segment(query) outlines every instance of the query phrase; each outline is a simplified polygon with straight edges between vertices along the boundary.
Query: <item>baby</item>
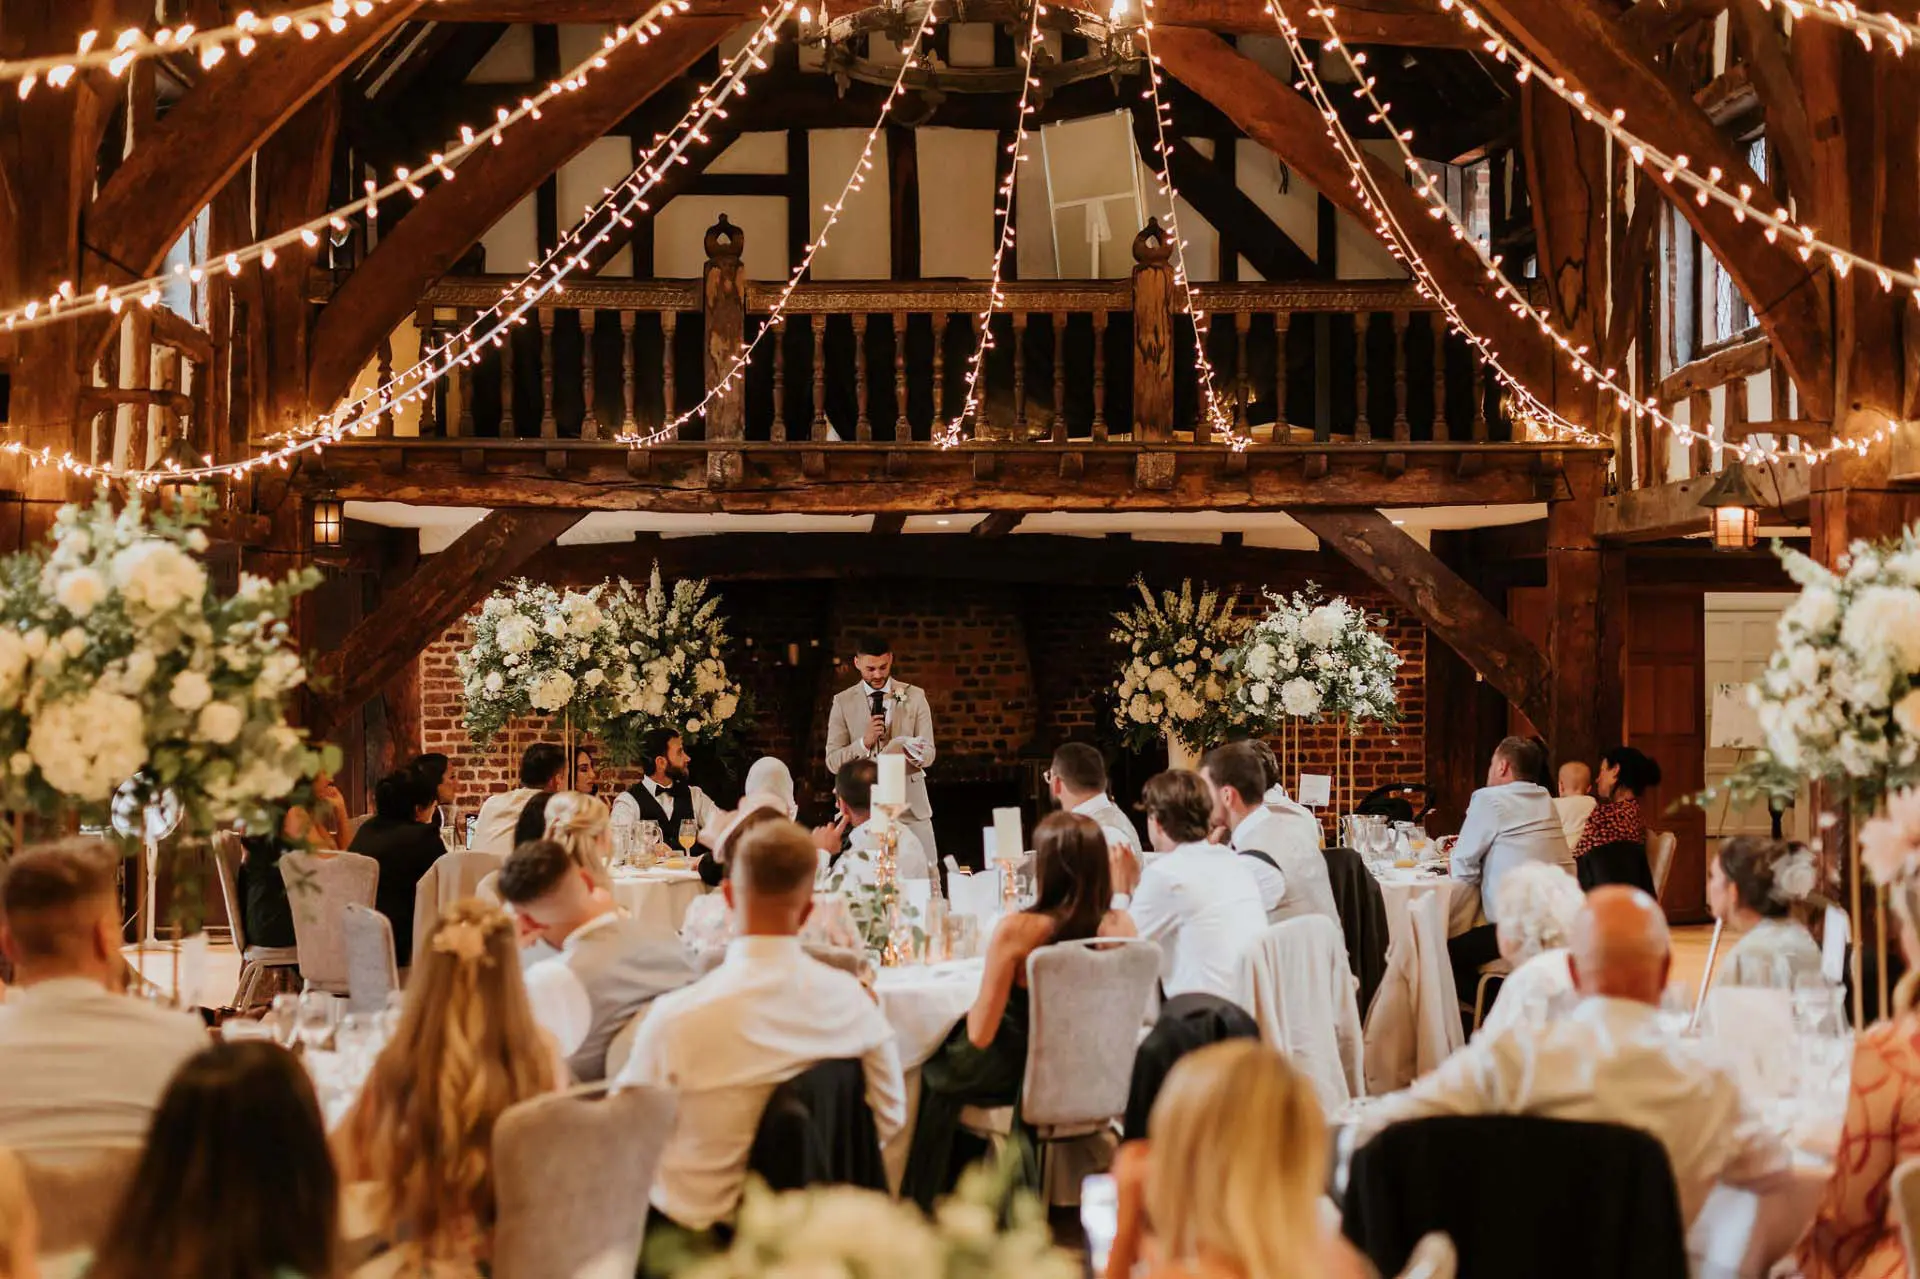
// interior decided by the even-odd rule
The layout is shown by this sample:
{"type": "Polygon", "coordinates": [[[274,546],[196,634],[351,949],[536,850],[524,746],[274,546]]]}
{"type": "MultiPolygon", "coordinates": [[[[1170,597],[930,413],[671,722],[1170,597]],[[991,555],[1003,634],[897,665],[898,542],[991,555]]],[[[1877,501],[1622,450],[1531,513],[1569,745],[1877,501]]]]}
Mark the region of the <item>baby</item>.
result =
{"type": "Polygon", "coordinates": [[[1597,803],[1591,793],[1592,773],[1588,764],[1575,760],[1562,763],[1558,772],[1558,797],[1553,801],[1562,821],[1563,833],[1570,849],[1577,844],[1588,820],[1597,803]]]}

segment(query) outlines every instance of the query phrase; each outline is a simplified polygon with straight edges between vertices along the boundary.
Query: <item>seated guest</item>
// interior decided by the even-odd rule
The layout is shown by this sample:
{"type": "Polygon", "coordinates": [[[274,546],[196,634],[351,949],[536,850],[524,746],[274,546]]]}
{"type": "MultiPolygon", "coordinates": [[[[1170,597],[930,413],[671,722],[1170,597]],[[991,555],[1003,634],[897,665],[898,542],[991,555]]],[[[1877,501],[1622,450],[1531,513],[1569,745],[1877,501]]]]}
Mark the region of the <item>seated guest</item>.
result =
{"type": "Polygon", "coordinates": [[[546,812],[548,804],[558,792],[540,791],[530,796],[521,810],[513,831],[515,849],[525,843],[543,838],[546,830],[546,812]]]}
{"type": "Polygon", "coordinates": [[[1151,1279],[1362,1279],[1370,1269],[1322,1213],[1330,1146],[1315,1086],[1279,1053],[1255,1040],[1234,1040],[1202,1047],[1176,1062],[1151,1110],[1147,1140],[1130,1142],[1119,1151],[1113,1168],[1118,1194],[1118,1228],[1105,1273],[1108,1279],[1129,1279],[1138,1272],[1152,1234],[1154,1261],[1142,1272],[1151,1279]]]}
{"type": "Polygon", "coordinates": [[[279,862],[286,853],[308,848],[310,836],[319,835],[306,808],[289,806],[271,832],[242,836],[243,857],[235,873],[247,943],[251,946],[290,948],[296,945],[292,908],[279,862]]]}
{"type": "Polygon", "coordinates": [[[650,820],[658,825],[663,845],[661,853],[671,851],[664,846],[676,845],[681,827],[690,821],[696,834],[705,830],[717,807],[706,793],[690,782],[690,761],[681,736],[670,730],[655,730],[644,739],[641,762],[646,771],[642,779],[613,800],[615,820],[624,825],[650,820]]]}
{"type": "Polygon", "coordinates": [[[721,890],[737,915],[740,934],[721,965],[701,981],[660,997],[640,1025],[631,1056],[618,1082],[676,1089],[678,1120],[663,1152],[651,1197],[654,1208],[679,1227],[702,1232],[734,1214],[745,1181],[748,1158],[763,1111],[775,1087],[821,1061],[859,1058],[864,1066],[867,1098],[881,1141],[902,1127],[905,1111],[905,1091],[891,1027],[858,978],[806,956],[797,935],[812,906],[818,855],[804,828],[777,817],[742,835],[728,859],[732,872],[721,890]]]}
{"type": "Polygon", "coordinates": [[[1262,889],[1262,902],[1270,923],[1314,913],[1340,924],[1326,862],[1320,847],[1318,822],[1303,808],[1281,814],[1265,802],[1268,777],[1259,755],[1247,743],[1234,743],[1215,749],[1207,755],[1200,770],[1213,796],[1212,824],[1229,828],[1231,848],[1248,862],[1262,889]]]}
{"type": "Polygon", "coordinates": [[[556,792],[564,788],[567,759],[565,749],[558,744],[542,742],[528,746],[521,759],[518,788],[490,796],[482,804],[475,825],[471,850],[508,856],[516,845],[513,837],[521,812],[531,797],[540,792],[556,792]]]}
{"type": "Polygon", "coordinates": [[[926,1207],[952,1189],[962,1169],[986,1153],[983,1143],[961,1143],[960,1114],[965,1106],[997,1107],[1016,1104],[1026,1065],[1028,1025],[1027,957],[1042,946],[1099,937],[1133,937],[1136,931],[1127,913],[1111,909],[1110,863],[1105,837],[1090,817],[1056,812],[1041,821],[1035,832],[1035,902],[1029,909],[1002,917],[988,944],[981,986],[970,1011],[922,1070],[921,1101],[901,1193],[926,1207]]]}
{"type": "Polygon", "coordinates": [[[361,825],[348,850],[371,857],[380,864],[373,905],[392,925],[396,962],[402,969],[410,965],[414,925],[415,894],[420,880],[447,849],[429,821],[438,800],[418,773],[406,769],[382,778],[375,786],[375,814],[361,825]]]}
{"type": "Polygon", "coordinates": [[[772,797],[787,818],[796,819],[798,815],[795,787],[791,772],[783,760],[770,756],[762,756],[750,766],[743,787],[743,796],[763,794],[772,797]]]}
{"type": "Polygon", "coordinates": [[[1573,845],[1573,855],[1577,858],[1585,855],[1589,850],[1609,844],[1626,842],[1646,844],[1647,831],[1639,799],[1661,780],[1661,771],[1657,763],[1635,748],[1622,745],[1603,755],[1595,789],[1600,801],[1589,817],[1577,844],[1573,845]]]}
{"type": "MultiPolygon", "coordinates": [[[[456,784],[450,776],[450,758],[442,753],[425,753],[414,758],[409,767],[420,779],[424,786],[435,794],[436,803],[430,824],[438,831],[456,819],[454,807],[458,792],[456,784]]],[[[463,837],[459,842],[464,846],[464,832],[458,832],[463,837]]]]}
{"type": "MultiPolygon", "coordinates": [[[[725,951],[737,937],[738,917],[722,893],[707,893],[690,904],[681,924],[680,939],[685,955],[696,970],[704,969],[717,954],[725,951]]],[[[865,943],[853,923],[844,898],[836,894],[816,893],[815,908],[809,913],[798,936],[805,947],[841,950],[865,950],[865,943]]],[[[732,864],[730,853],[748,833],[760,826],[782,820],[777,800],[765,792],[748,795],[730,821],[717,825],[712,836],[713,855],[723,883],[732,864]]]]}
{"type": "MultiPolygon", "coordinates": [[[[872,883],[874,877],[873,860],[881,845],[886,819],[873,813],[871,805],[872,792],[877,780],[878,764],[870,757],[845,763],[835,777],[834,792],[841,821],[848,827],[845,851],[834,861],[830,883],[837,889],[872,883]]],[[[894,824],[898,837],[895,857],[898,879],[926,879],[934,872],[919,838],[902,824],[894,824]]]]}
{"type": "Polygon", "coordinates": [[[26,1179],[25,1170],[19,1159],[9,1151],[0,1147],[0,1279],[38,1279],[42,1273],[37,1264],[40,1240],[36,1210],[26,1179]]]}
{"type": "Polygon", "coordinates": [[[576,747],[574,754],[574,775],[571,789],[598,798],[601,790],[601,781],[594,754],[590,748],[583,745],[576,747]]]}
{"type": "Polygon", "coordinates": [[[1498,957],[1498,889],[1500,880],[1513,867],[1533,860],[1559,866],[1572,875],[1574,869],[1557,810],[1544,786],[1532,779],[1545,776],[1545,753],[1535,741],[1510,735],[1495,748],[1485,787],[1474,792],[1449,861],[1452,877],[1480,887],[1486,924],[1449,939],[1448,948],[1457,991],[1473,992],[1479,968],[1498,957]]]}
{"type": "Polygon", "coordinates": [[[502,867],[497,890],[520,919],[522,941],[543,940],[560,953],[530,966],[524,975],[534,1019],[554,1037],[575,1081],[585,1083],[604,1079],[607,1046],[634,1015],[664,992],[686,984],[693,976],[676,940],[653,938],[641,923],[622,917],[612,902],[596,892],[593,878],[554,840],[538,840],[521,845],[502,867]]]}
{"type": "Polygon", "coordinates": [[[356,1224],[352,1233],[385,1241],[394,1275],[439,1265],[431,1274],[472,1274],[489,1257],[495,1210],[490,1154],[494,1123],[510,1106],[554,1090],[565,1076],[554,1044],[533,1018],[517,957],[514,924],[504,912],[469,898],[448,908],[434,928],[426,953],[415,958],[399,1025],[371,1068],[354,1105],[335,1133],[334,1146],[356,1224]]]}
{"type": "Polygon", "coordinates": [[[1089,817],[1098,824],[1109,848],[1113,886],[1116,896],[1129,896],[1138,883],[1141,839],[1133,822],[1107,794],[1108,780],[1105,762],[1098,749],[1086,743],[1068,742],[1056,749],[1046,776],[1051,796],[1062,810],[1089,817]]]}
{"type": "Polygon", "coordinates": [[[1718,967],[1718,984],[1784,988],[1823,984],[1822,953],[1805,924],[1796,915],[1819,886],[1813,853],[1803,846],[1751,836],[1737,836],[1723,841],[1709,860],[1707,891],[1709,909],[1739,938],[1718,967]]]}
{"type": "Polygon", "coordinates": [[[610,811],[604,802],[579,792],[563,791],[549,797],[544,810],[545,824],[539,837],[559,844],[574,863],[584,868],[599,889],[609,890],[612,847],[610,811]]]}
{"type": "Polygon", "coordinates": [[[143,1150],[115,1214],[86,1273],[89,1279],[180,1279],[219,1276],[231,1279],[328,1279],[337,1274],[339,1192],[320,1109],[309,1076],[292,1054],[269,1042],[237,1042],[209,1045],[180,1068],[161,1099],[143,1150]]]}
{"type": "Polygon", "coordinates": [[[127,968],[121,954],[121,920],[115,882],[116,853],[100,839],[76,838],[21,852],[10,861],[0,882],[0,949],[13,967],[13,984],[0,1008],[0,1145],[24,1156],[82,1159],[105,1151],[138,1149],[169,1078],[180,1064],[209,1044],[200,1019],[116,992],[127,968]]]}
{"type": "Polygon", "coordinates": [[[1630,1125],[1656,1137],[1667,1150],[1686,1221],[1691,1221],[1715,1183],[1769,1189],[1788,1166],[1788,1152],[1741,1093],[1733,1071],[1662,1023],[1657,1011],[1672,966],[1668,930],[1661,908],[1645,892],[1609,884],[1589,892],[1572,936],[1570,962],[1581,1002],[1566,1016],[1542,1026],[1524,1025],[1476,1039],[1406,1091],[1381,1100],[1361,1115],[1356,1144],[1394,1122],[1440,1115],[1509,1114],[1630,1125]]]}
{"type": "Polygon", "coordinates": [[[312,827],[308,839],[309,845],[317,849],[338,850],[346,848],[350,837],[352,822],[344,796],[331,775],[322,772],[313,781],[313,803],[309,813],[312,827]]]}
{"type": "Polygon", "coordinates": [[[1588,820],[1598,802],[1592,794],[1592,771],[1586,763],[1576,760],[1563,763],[1558,771],[1558,793],[1553,802],[1561,818],[1563,834],[1570,848],[1578,845],[1588,820]]]}
{"type": "MultiPolygon", "coordinates": [[[[1498,938],[1501,956],[1515,968],[1499,985],[1497,995],[1477,1033],[1484,1037],[1519,1025],[1543,1026],[1576,998],[1567,948],[1574,924],[1584,904],[1584,896],[1576,880],[1557,868],[1543,863],[1523,863],[1504,876],[1500,884],[1498,938]]],[[[1463,998],[1472,998],[1472,990],[1462,991],[1463,998]]]]}
{"type": "Polygon", "coordinates": [[[1207,842],[1213,799],[1200,774],[1175,769],[1148,780],[1141,801],[1147,813],[1149,840],[1160,855],[1145,867],[1128,910],[1141,936],[1159,943],[1163,952],[1162,983],[1167,998],[1197,991],[1238,1003],[1243,999],[1238,974],[1241,957],[1260,937],[1268,923],[1259,883],[1250,868],[1253,859],[1238,856],[1228,847],[1207,842]]]}
{"type": "MultiPolygon", "coordinates": [[[[1904,1279],[1911,1274],[1902,1241],[1899,1210],[1892,1200],[1890,1180],[1897,1167],[1920,1156],[1920,1047],[1920,881],[1915,880],[1909,854],[1899,875],[1874,873],[1881,882],[1891,881],[1893,912],[1909,971],[1893,992],[1891,1018],[1871,1026],[1857,1037],[1852,1057],[1850,1091],[1844,1126],[1833,1168],[1813,1222],[1795,1249],[1794,1261],[1803,1279],[1904,1279]]],[[[1903,860],[1904,850],[1895,849],[1892,857],[1903,860]]]]}

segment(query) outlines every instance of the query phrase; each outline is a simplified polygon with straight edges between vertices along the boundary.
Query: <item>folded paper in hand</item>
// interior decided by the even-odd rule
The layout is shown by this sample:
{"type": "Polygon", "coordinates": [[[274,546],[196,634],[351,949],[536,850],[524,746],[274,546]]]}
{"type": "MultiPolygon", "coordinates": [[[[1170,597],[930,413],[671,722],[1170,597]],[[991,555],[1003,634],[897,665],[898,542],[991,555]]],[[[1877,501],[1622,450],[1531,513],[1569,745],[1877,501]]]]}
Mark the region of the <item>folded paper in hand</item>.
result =
{"type": "Polygon", "coordinates": [[[882,753],[904,753],[914,765],[921,765],[931,749],[931,744],[927,739],[919,737],[896,737],[883,748],[882,753]]]}

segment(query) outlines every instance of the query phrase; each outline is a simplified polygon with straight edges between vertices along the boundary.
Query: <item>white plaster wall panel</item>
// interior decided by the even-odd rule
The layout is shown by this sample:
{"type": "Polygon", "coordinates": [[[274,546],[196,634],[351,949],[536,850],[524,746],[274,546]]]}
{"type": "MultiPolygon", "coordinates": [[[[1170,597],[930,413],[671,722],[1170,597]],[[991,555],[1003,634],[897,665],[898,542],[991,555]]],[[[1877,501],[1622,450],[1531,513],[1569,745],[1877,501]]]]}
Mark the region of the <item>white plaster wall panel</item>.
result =
{"type": "Polygon", "coordinates": [[[704,235],[722,213],[745,233],[744,263],[750,280],[783,280],[788,274],[786,239],[786,199],[774,196],[683,196],[670,201],[654,218],[654,276],[660,278],[699,278],[705,263],[704,235]]]}
{"type": "MultiPolygon", "coordinates": [[[[891,276],[889,169],[884,140],[876,143],[870,158],[872,166],[861,189],[849,197],[827,240],[813,260],[812,278],[816,280],[885,279],[891,276]]],[[[810,214],[809,235],[817,239],[828,217],[826,206],[838,198],[858,160],[867,136],[866,128],[809,131],[810,214]]]]}
{"type": "MultiPolygon", "coordinates": [[[[597,139],[560,169],[556,178],[558,219],[563,232],[577,225],[589,207],[597,206],[604,198],[608,188],[616,187],[630,176],[633,168],[631,141],[623,136],[597,139]]],[[[632,254],[630,248],[622,248],[599,274],[611,278],[631,277],[632,273],[632,254]]]]}
{"type": "MultiPolygon", "coordinates": [[[[929,127],[916,130],[921,272],[923,278],[989,278],[994,244],[996,194],[994,184],[999,137],[994,131],[929,127]]],[[[1029,138],[1028,155],[1038,152],[1038,140],[1029,138]]],[[[1029,178],[1035,167],[1031,160],[1024,167],[1029,178]]]]}

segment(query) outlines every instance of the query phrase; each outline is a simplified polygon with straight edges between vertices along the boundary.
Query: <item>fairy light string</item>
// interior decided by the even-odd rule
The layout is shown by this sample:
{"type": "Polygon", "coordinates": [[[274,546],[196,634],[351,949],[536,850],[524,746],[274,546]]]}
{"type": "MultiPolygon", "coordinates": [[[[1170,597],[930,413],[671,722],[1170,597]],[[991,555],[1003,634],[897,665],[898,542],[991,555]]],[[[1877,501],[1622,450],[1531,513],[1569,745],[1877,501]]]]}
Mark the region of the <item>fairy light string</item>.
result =
{"type": "Polygon", "coordinates": [[[778,331],[792,298],[852,196],[862,190],[873,167],[873,154],[898,99],[905,94],[908,73],[917,63],[924,41],[934,24],[934,6],[929,4],[907,45],[902,48],[902,62],[873,126],[868,130],[861,152],[837,198],[822,208],[827,217],[787,279],[758,331],[735,355],[726,371],[693,407],[668,418],[652,431],[616,434],[615,439],[635,447],[645,447],[673,436],[688,422],[704,413],[711,403],[745,376],[753,354],[770,333],[778,331]]]}
{"type": "Polygon", "coordinates": [[[118,315],[130,304],[151,309],[162,300],[164,288],[183,281],[197,285],[209,277],[237,274],[256,262],[262,270],[273,270],[280,253],[298,244],[315,250],[325,234],[346,232],[350,220],[363,215],[375,221],[382,200],[425,197],[428,180],[452,181],[460,164],[484,147],[501,145],[506,132],[524,121],[542,119],[545,108],[556,98],[584,87],[593,73],[607,68],[609,55],[632,43],[644,44],[664,30],[663,24],[692,7],[689,0],[662,0],[641,18],[604,36],[601,47],[536,94],[523,98],[515,107],[498,107],[493,123],[479,129],[463,123],[458,130],[459,140],[415,165],[396,167],[393,178],[381,186],[367,180],[361,197],[272,236],[190,263],[177,264],[172,270],[116,286],[101,285],[83,294],[68,280],[47,296],[0,310],[0,330],[32,328],[103,311],[118,315]]]}
{"type": "MultiPolygon", "coordinates": [[[[1196,363],[1203,400],[1203,410],[1214,431],[1226,440],[1233,452],[1245,451],[1252,439],[1237,427],[1234,415],[1223,404],[1217,390],[1215,374],[1207,349],[1211,323],[1196,301],[1186,263],[1186,241],[1180,230],[1178,218],[1179,198],[1171,177],[1171,146],[1168,135],[1172,116],[1160,93],[1161,81],[1160,64],[1151,43],[1153,0],[1142,0],[1141,40],[1147,57],[1148,88],[1143,96],[1152,106],[1155,123],[1157,164],[1155,168],[1160,193],[1167,198],[1168,228],[1172,251],[1171,265],[1183,308],[1192,323],[1195,336],[1196,363]]],[[[1277,420],[1284,419],[1284,409],[1277,414],[1277,420]]]]}
{"type": "MultiPolygon", "coordinates": [[[[1319,6],[1308,11],[1320,20],[1328,35],[1323,47],[1340,52],[1356,79],[1355,98],[1365,98],[1373,119],[1385,126],[1415,180],[1414,188],[1427,204],[1430,216],[1447,221],[1455,238],[1473,249],[1500,299],[1516,314],[1532,322],[1566,358],[1571,368],[1584,379],[1614,394],[1617,405],[1635,419],[1650,418],[1681,439],[1705,442],[1752,464],[1771,463],[1793,458],[1813,464],[1846,450],[1861,456],[1894,434],[1897,426],[1890,422],[1870,434],[1840,440],[1816,449],[1802,444],[1790,449],[1763,447],[1753,440],[1726,441],[1692,424],[1681,423],[1659,409],[1657,399],[1638,400],[1617,378],[1617,370],[1599,368],[1586,358],[1586,348],[1564,335],[1501,271],[1502,259],[1487,252],[1437,191],[1440,177],[1429,173],[1410,147],[1411,131],[1398,129],[1390,118],[1391,105],[1378,98],[1376,80],[1365,68],[1366,54],[1349,50],[1333,25],[1334,10],[1319,6]]],[[[1348,137],[1317,76],[1306,61],[1296,28],[1274,5],[1269,6],[1321,104],[1330,129],[1348,137]]],[[[1435,284],[1431,286],[1448,311],[1449,320],[1479,348],[1508,385],[1517,385],[1499,366],[1490,344],[1470,332],[1435,284]]],[[[1355,158],[1348,157],[1349,168],[1357,167],[1355,158]]],[[[1595,442],[1612,443],[1595,435],[1595,442]]]]}
{"type": "Polygon", "coordinates": [[[1798,21],[1812,19],[1840,27],[1856,35],[1869,51],[1877,48],[1875,41],[1880,41],[1897,56],[1903,56],[1910,47],[1920,42],[1920,26],[1891,15],[1862,8],[1848,0],[1756,0],[1765,11],[1772,12],[1777,4],[1798,21]]]}
{"type": "MultiPolygon", "coordinates": [[[[970,356],[963,382],[964,392],[960,413],[947,421],[935,439],[942,449],[952,449],[965,441],[967,424],[980,407],[980,383],[987,353],[995,346],[991,324],[1004,299],[1002,288],[1005,256],[1016,237],[1014,210],[1018,170],[1024,159],[1030,118],[1034,109],[1032,91],[1040,85],[1033,72],[1034,55],[1040,41],[1040,18],[1047,12],[1041,0],[1032,0],[1022,54],[1022,85],[1017,107],[1015,137],[1009,145],[1011,158],[1006,177],[996,192],[996,243],[991,263],[987,304],[977,317],[981,329],[970,356]]],[[[936,419],[941,406],[935,405],[936,419]]]]}

